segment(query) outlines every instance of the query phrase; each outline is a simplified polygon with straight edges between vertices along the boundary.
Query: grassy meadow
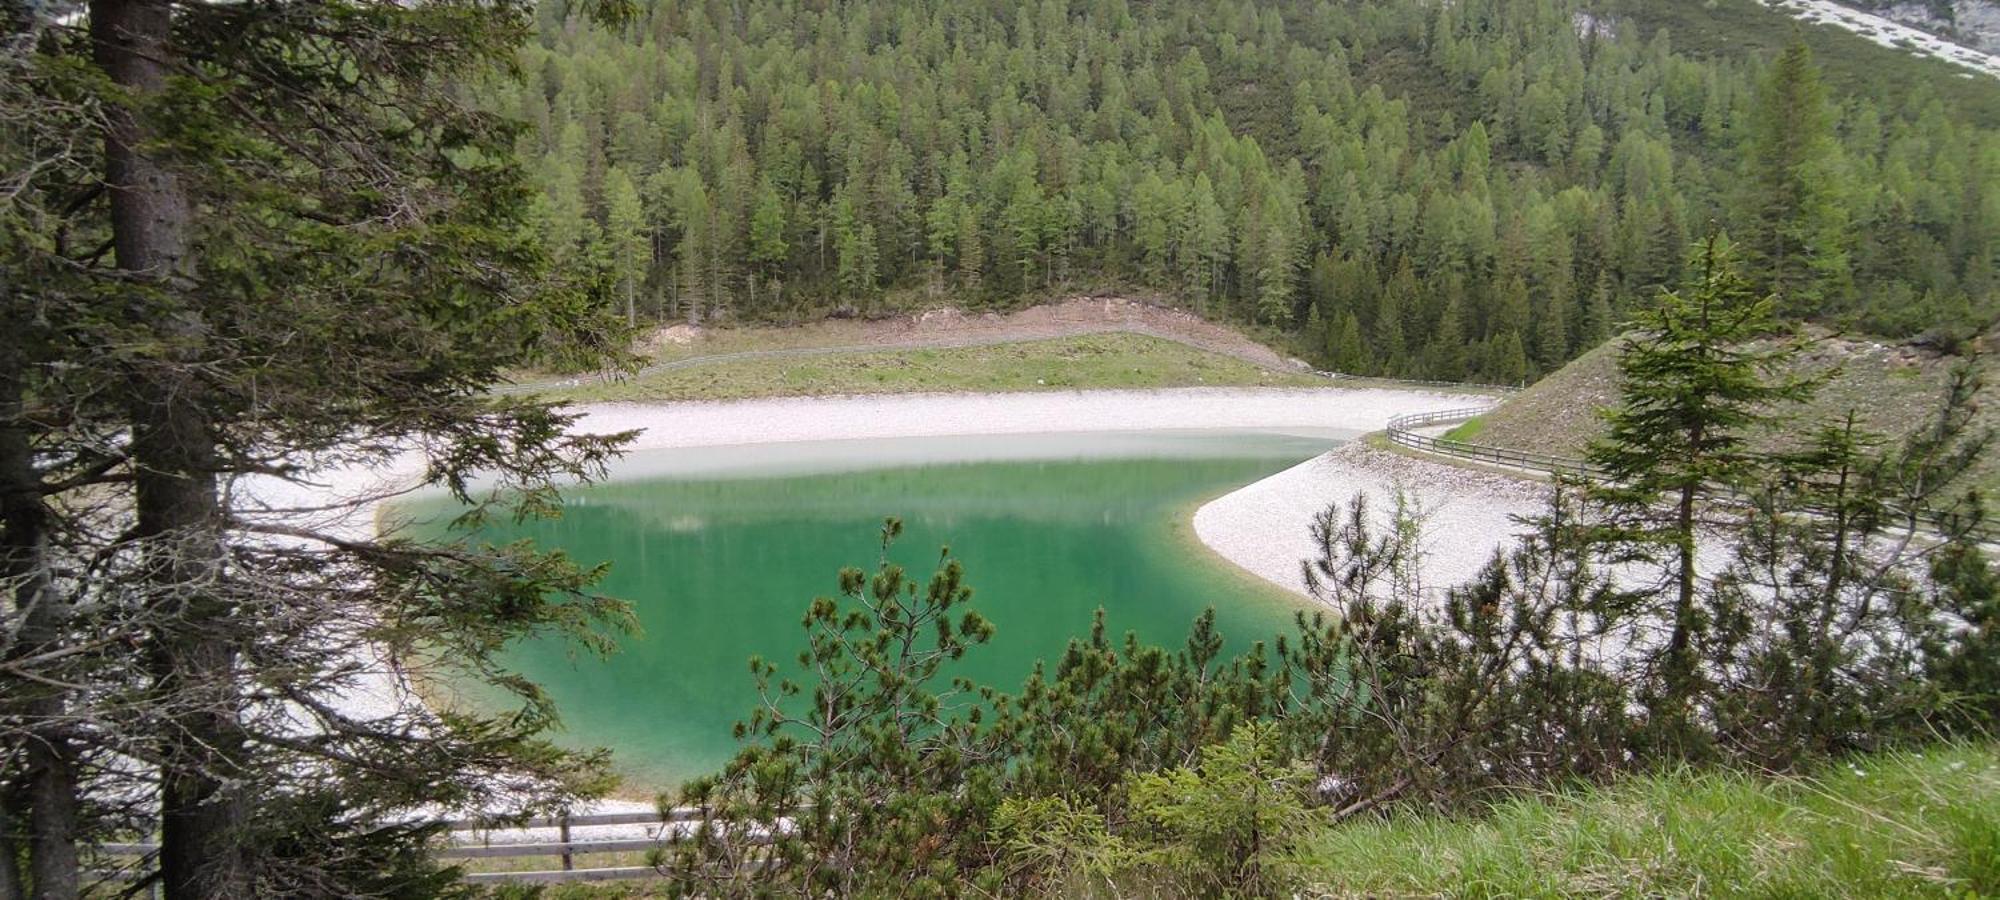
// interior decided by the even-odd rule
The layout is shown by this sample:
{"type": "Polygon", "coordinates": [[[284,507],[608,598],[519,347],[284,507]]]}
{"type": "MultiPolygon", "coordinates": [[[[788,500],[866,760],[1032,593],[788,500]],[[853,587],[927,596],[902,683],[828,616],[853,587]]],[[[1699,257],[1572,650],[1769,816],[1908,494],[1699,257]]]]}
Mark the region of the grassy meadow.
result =
{"type": "Polygon", "coordinates": [[[1327,380],[1309,373],[1277,370],[1167,340],[1129,333],[1106,333],[973,347],[841,352],[798,356],[730,360],[654,372],[616,381],[603,381],[553,389],[544,396],[577,402],[722,400],[772,397],[930,392],[999,392],[1101,388],[1160,388],[1202,386],[1325,387],[1327,380]]]}
{"type": "Polygon", "coordinates": [[[1374,897],[1633,897],[1962,898],[2000,895],[2000,747],[1980,743],[1858,757],[1809,777],[1674,773],[1620,782],[1604,788],[1506,801],[1481,818],[1460,820],[1411,816],[1323,830],[1304,843],[1298,861],[1307,896],[1374,897]]]}

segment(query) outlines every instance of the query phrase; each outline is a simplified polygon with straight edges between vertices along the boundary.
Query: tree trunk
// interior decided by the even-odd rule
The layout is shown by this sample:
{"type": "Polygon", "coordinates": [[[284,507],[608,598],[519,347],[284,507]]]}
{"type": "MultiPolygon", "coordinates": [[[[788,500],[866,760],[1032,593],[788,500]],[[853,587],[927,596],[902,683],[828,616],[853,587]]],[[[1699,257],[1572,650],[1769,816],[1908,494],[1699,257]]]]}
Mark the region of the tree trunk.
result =
{"type": "MultiPolygon", "coordinates": [[[[22,617],[13,651],[19,656],[50,650],[64,639],[69,611],[51,584],[48,557],[49,526],[24,415],[23,359],[12,345],[0,347],[0,582],[13,585],[15,611],[22,617]]],[[[71,900],[79,896],[78,815],[79,805],[76,751],[63,724],[69,701],[66,692],[52,684],[21,681],[8,686],[9,693],[25,701],[15,710],[29,727],[23,762],[22,791],[27,809],[29,879],[37,900],[71,900]]],[[[20,896],[20,874],[15,858],[9,857],[0,873],[0,896],[20,896]]],[[[4,824],[9,845],[21,824],[10,815],[4,824]]]]}
{"type": "MultiPolygon", "coordinates": [[[[138,537],[148,543],[147,578],[153,583],[155,623],[150,660],[155,687],[175,711],[161,748],[161,878],[168,899],[249,896],[247,856],[233,831],[247,821],[247,804],[230,784],[242,758],[235,652],[229,637],[229,603],[211,591],[221,567],[221,516],[213,439],[193,365],[208,328],[198,309],[179,309],[166,314],[157,325],[172,354],[135,378],[132,440],[138,537]]],[[[108,109],[105,169],[117,266],[134,278],[168,283],[185,276],[192,215],[190,200],[175,173],[145,150],[153,134],[142,116],[131,109],[108,109]]],[[[95,61],[111,80],[141,99],[163,92],[174,65],[171,4],[165,0],[91,0],[89,14],[95,61]]]]}
{"type": "Polygon", "coordinates": [[[1678,570],[1676,574],[1677,592],[1672,631],[1667,650],[1668,677],[1667,685],[1672,695],[1670,701],[1678,707],[1685,704],[1690,693],[1694,664],[1691,658],[1691,644],[1694,625],[1697,562],[1694,517],[1697,489],[1692,485],[1682,486],[1676,512],[1678,570]]]}
{"type": "Polygon", "coordinates": [[[25,900],[25,888],[18,862],[20,848],[17,838],[20,800],[10,791],[5,791],[5,785],[0,785],[0,900],[25,900]]]}

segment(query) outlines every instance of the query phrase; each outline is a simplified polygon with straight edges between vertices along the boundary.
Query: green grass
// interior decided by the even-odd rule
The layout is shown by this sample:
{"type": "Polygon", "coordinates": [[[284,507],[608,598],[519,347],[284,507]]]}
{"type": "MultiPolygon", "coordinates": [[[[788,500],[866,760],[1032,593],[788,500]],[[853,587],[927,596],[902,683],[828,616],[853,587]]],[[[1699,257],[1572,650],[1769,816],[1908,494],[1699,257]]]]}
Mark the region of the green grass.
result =
{"type": "Polygon", "coordinates": [[[1485,428],[1486,421],[1483,416],[1470,419],[1448,430],[1442,436],[1444,440],[1469,442],[1475,440],[1485,428]]]}
{"type": "Polygon", "coordinates": [[[618,382],[582,385],[548,393],[548,398],[584,402],[742,399],[781,396],[923,392],[999,392],[1095,388],[1153,388],[1199,386],[1327,386],[1327,381],[1305,373],[1273,371],[1238,359],[1143,335],[1111,333],[963,348],[866,351],[771,359],[735,360],[659,372],[618,382]]]}
{"type": "Polygon", "coordinates": [[[1476,821],[1413,817],[1327,829],[1308,842],[1299,859],[1311,896],[1594,897],[1971,897],[2000,895],[2000,748],[1988,743],[1863,757],[1808,778],[1678,774],[1628,780],[1608,788],[1506,802],[1476,821]]]}

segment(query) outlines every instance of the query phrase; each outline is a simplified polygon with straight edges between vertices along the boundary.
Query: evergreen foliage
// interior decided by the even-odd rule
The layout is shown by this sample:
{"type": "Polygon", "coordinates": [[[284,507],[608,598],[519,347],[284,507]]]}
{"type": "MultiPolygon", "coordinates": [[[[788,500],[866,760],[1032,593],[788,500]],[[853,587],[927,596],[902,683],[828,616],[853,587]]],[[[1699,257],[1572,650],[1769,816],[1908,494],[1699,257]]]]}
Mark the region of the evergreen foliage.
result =
{"type": "Polygon", "coordinates": [[[625,27],[592,24],[545,4],[538,41],[520,55],[526,82],[476,85],[489,108],[531,124],[515,145],[545,187],[540,203],[550,239],[564,249],[604,232],[610,171],[685,184],[714,203],[714,214],[688,218],[678,191],[647,194],[654,250],[640,304],[663,318],[720,315],[774,320],[948,296],[969,304],[1004,304],[1066,290],[1119,288],[1167,294],[1216,318],[1277,327],[1312,361],[1346,371],[1514,383],[1548,371],[1612,333],[1619,313],[1682,281],[1696,236],[1724,229],[1744,240],[1761,289],[1779,294],[1783,316],[1815,318],[1895,336],[1979,334],[1994,314],[1996,138],[1937,95],[1828,92],[1802,42],[1768,60],[1678,53],[1671,37],[1576,1],[1320,4],[1280,1],[1131,3],[1112,0],[964,7],[867,0],[838,7],[646,3],[625,27]]]}
{"type": "MultiPolygon", "coordinates": [[[[627,619],[622,605],[590,592],[598,571],[531,547],[420,543],[342,526],[372,494],[296,509],[330,468],[414,458],[420,480],[467,501],[470,517],[548,512],[556,483],[598,475],[622,438],[569,434],[574,417],[539,403],[488,397],[504,368],[549,360],[597,361],[620,339],[596,280],[551,276],[521,170],[508,161],[512,128],[443,88],[505,59],[528,33],[526,4],[208,3],[94,0],[72,18],[63,4],[10,5],[0,24],[0,469],[0,898],[99,895],[95,847],[159,836],[149,881],[171,900],[268,896],[422,896],[456,889],[456,875],[429,854],[436,827],[409,821],[411,811],[549,810],[606,788],[602,754],[563,752],[540,737],[556,721],[548,698],[496,658],[510,639],[543,634],[598,651],[627,619]],[[492,686],[505,705],[490,716],[412,702],[405,677],[411,667],[492,686]]],[[[640,204],[620,187],[608,263],[635,279],[645,260],[640,204]]],[[[563,254],[605,251],[595,222],[551,248],[563,254]]]]}
{"type": "MultiPolygon", "coordinates": [[[[1796,342],[1759,345],[1775,336],[1774,299],[1757,296],[1730,259],[1730,248],[1719,238],[1709,238],[1700,252],[1698,281],[1686,292],[1664,292],[1657,304],[1639,316],[1618,360],[1624,389],[1620,405],[1604,412],[1608,432],[1591,446],[1585,458],[1602,473],[1602,483],[1592,486],[1591,497],[1607,509],[1610,538],[1631,549],[1633,557],[1650,559],[1655,544],[1668,556],[1666,578],[1673,587],[1664,685],[1667,695],[1649,700],[1656,715],[1685,706],[1695,671],[1693,640],[1701,626],[1696,601],[1701,576],[1697,568],[1700,512],[1715,497],[1746,491],[1774,473],[1765,455],[1748,450],[1751,427],[1769,424],[1772,406],[1804,399],[1812,385],[1787,379],[1781,373],[1800,348],[1796,342]]],[[[1813,461],[1831,466],[1848,461],[1846,456],[1817,458],[1813,461]]]]}

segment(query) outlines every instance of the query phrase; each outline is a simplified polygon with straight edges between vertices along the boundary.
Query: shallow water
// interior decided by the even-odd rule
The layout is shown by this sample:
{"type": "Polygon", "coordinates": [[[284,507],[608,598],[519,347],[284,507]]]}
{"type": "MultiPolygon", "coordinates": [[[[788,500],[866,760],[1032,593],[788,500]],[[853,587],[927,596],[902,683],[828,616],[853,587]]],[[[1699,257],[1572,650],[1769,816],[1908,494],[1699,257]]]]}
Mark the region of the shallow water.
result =
{"type": "MultiPolygon", "coordinates": [[[[993,642],[971,651],[953,672],[1011,691],[1040,659],[1056,659],[1072,636],[1087,635],[1095,608],[1105,608],[1109,632],[1135,631],[1146,641],[1178,644],[1201,609],[1212,606],[1233,651],[1283,630],[1298,602],[1209,554],[1192,536],[1187,520],[1194,504],[1311,457],[1335,443],[1335,435],[1211,432],[908,439],[665,451],[637,454],[622,465],[613,484],[573,491],[562,519],[488,528],[496,542],[528,537],[588,562],[612,562],[603,590],[632,603],[644,628],[609,659],[574,658],[562,645],[530,642],[509,650],[507,661],[548,688],[564,716],[566,744],[609,747],[632,788],[664,787],[719,767],[737,748],[730,729],[757,701],[746,662],[754,654],[789,662],[804,645],[799,619],[813,597],[833,594],[841,566],[875,567],[882,517],[899,516],[906,528],[891,557],[925,581],[944,545],[963,562],[977,609],[997,624],[993,642]]],[[[445,507],[434,501],[401,510],[418,520],[437,518],[445,507]]]]}

